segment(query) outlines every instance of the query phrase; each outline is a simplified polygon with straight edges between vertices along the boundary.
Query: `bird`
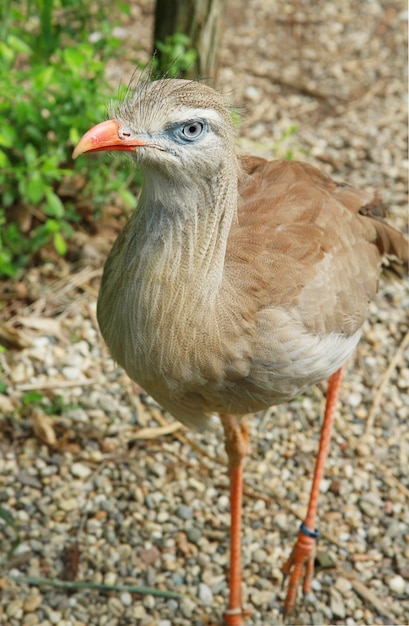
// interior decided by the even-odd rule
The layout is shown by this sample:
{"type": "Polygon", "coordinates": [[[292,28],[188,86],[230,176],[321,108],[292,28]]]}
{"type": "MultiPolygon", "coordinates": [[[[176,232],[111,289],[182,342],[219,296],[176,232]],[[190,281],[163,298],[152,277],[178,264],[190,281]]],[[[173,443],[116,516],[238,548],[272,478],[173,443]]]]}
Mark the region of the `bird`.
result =
{"type": "Polygon", "coordinates": [[[403,234],[384,221],[382,204],[375,193],[339,183],[307,162],[271,160],[240,154],[236,145],[236,132],[228,97],[203,81],[164,77],[156,80],[145,77],[118,103],[111,105],[110,118],[87,131],[76,146],[72,156],[103,151],[124,151],[142,172],[143,182],[137,208],[115,242],[105,264],[97,304],[97,315],[101,332],[114,360],[173,417],[198,432],[214,427],[218,420],[223,428],[228,464],[231,521],[230,536],[229,596],[224,618],[225,626],[239,626],[246,617],[242,601],[241,543],[244,467],[249,448],[248,422],[255,413],[289,401],[315,384],[328,378],[327,398],[308,509],[291,554],[282,571],[289,577],[284,609],[288,613],[294,609],[300,584],[306,594],[311,588],[317,535],[316,523],[320,482],[323,476],[343,367],[358,345],[370,303],[378,288],[382,257],[389,256],[408,264],[408,243],[403,234]]]}

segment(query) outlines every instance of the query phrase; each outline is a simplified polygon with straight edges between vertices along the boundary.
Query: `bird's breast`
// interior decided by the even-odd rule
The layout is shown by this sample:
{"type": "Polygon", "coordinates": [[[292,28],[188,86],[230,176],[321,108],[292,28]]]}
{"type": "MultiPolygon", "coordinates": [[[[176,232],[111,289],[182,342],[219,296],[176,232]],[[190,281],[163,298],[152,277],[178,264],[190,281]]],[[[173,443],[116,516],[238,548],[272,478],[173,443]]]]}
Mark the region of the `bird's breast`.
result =
{"type": "Polygon", "coordinates": [[[138,383],[177,418],[191,425],[200,423],[203,416],[215,412],[250,413],[290,399],[308,386],[327,377],[339,368],[353,351],[359,339],[359,331],[346,337],[338,333],[314,334],[305,327],[297,309],[289,311],[280,306],[249,308],[245,295],[239,293],[226,270],[222,289],[212,292],[205,283],[181,278],[177,272],[153,271],[120,263],[113,248],[113,258],[106,263],[99,299],[98,317],[102,333],[114,359],[125,369],[130,377],[138,383]]]}

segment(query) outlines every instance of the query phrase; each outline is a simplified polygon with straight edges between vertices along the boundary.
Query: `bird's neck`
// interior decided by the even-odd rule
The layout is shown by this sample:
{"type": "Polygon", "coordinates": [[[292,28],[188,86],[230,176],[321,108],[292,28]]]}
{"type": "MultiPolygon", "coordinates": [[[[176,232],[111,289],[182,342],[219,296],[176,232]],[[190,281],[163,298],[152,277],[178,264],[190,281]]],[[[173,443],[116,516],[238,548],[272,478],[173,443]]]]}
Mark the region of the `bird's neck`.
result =
{"type": "Polygon", "coordinates": [[[226,251],[229,233],[237,213],[237,171],[220,171],[216,178],[202,183],[176,185],[159,177],[147,175],[138,209],[118,238],[106,264],[98,304],[98,318],[102,333],[114,357],[134,380],[138,380],[151,394],[157,394],[155,376],[162,375],[171,386],[173,381],[216,376],[214,370],[221,365],[210,351],[211,359],[203,358],[207,353],[203,345],[219,345],[219,319],[225,309],[222,300],[226,251]]]}
{"type": "Polygon", "coordinates": [[[167,381],[200,378],[205,368],[209,377],[214,375],[214,359],[197,362],[201,355],[206,354],[204,343],[217,344],[220,312],[220,294],[225,285],[223,275],[228,237],[237,213],[237,173],[221,171],[215,179],[181,187],[160,179],[147,176],[138,209],[118,238],[106,263],[98,301],[98,319],[102,333],[115,360],[125,368],[129,375],[153,394],[152,380],[162,372],[167,381]]]}
{"type": "Polygon", "coordinates": [[[188,180],[177,183],[165,178],[156,172],[146,174],[138,212],[134,218],[135,235],[141,245],[138,262],[162,282],[166,279],[187,285],[193,282],[197,290],[201,280],[205,280],[208,290],[217,290],[222,280],[224,261],[228,237],[232,223],[236,219],[237,209],[237,170],[230,166],[226,171],[220,170],[217,175],[210,180],[188,180]]]}

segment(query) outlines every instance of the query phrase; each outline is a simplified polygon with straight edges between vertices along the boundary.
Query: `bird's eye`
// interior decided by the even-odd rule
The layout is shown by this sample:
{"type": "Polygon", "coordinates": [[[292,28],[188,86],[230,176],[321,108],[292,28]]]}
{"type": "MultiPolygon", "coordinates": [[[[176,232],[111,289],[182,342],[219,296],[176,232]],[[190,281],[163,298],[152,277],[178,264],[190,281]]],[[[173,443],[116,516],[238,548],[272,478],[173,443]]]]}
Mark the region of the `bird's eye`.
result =
{"type": "Polygon", "coordinates": [[[187,123],[182,129],[182,133],[185,138],[189,140],[193,140],[197,138],[202,134],[204,127],[203,122],[197,121],[187,123]]]}

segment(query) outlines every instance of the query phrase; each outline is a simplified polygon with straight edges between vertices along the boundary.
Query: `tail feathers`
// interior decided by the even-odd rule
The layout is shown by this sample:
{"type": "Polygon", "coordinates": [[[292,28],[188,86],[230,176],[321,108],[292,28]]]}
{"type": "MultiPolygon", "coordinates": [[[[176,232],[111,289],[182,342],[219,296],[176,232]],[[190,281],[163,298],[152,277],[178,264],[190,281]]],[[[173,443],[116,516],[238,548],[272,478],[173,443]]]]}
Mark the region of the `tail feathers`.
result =
{"type": "Polygon", "coordinates": [[[376,219],[372,219],[372,223],[375,229],[376,235],[375,241],[380,253],[383,257],[382,266],[383,271],[391,278],[394,277],[403,278],[405,274],[409,274],[409,242],[402,233],[398,231],[388,224],[382,221],[376,219]]]}

